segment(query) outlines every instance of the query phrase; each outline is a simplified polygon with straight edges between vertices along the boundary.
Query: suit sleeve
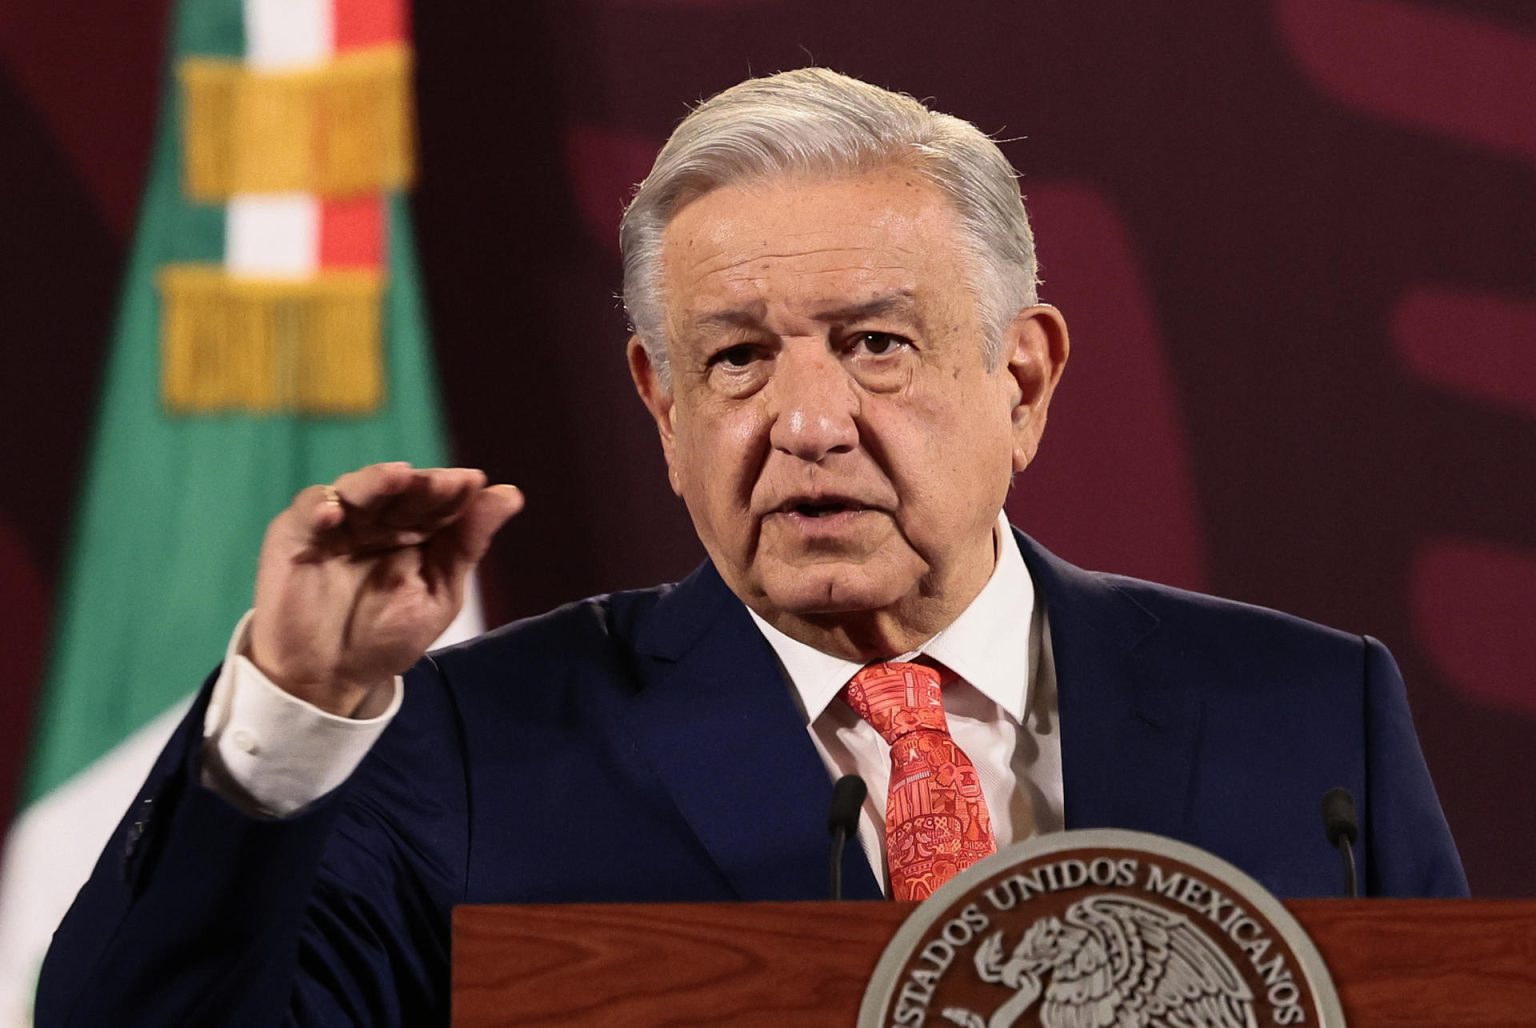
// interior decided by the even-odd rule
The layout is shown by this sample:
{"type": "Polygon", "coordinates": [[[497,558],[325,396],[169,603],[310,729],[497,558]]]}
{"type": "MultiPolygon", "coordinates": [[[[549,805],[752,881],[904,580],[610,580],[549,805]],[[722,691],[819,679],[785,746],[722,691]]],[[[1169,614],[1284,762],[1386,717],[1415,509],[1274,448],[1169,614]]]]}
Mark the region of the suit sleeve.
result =
{"type": "MultiPolygon", "coordinates": [[[[248,815],[201,784],[199,773],[207,686],[161,756],[54,938],[40,977],[36,1011],[38,1026],[199,1024],[252,1025],[361,1023],[398,1026],[447,1020],[448,910],[462,893],[462,764],[443,751],[458,732],[437,735],[435,749],[399,717],[349,781],[296,816],[274,819],[248,815]]],[[[432,709],[431,684],[418,687],[432,709]]]]}
{"type": "Polygon", "coordinates": [[[1365,638],[1366,795],[1361,814],[1368,855],[1362,890],[1368,895],[1403,897],[1463,897],[1469,894],[1465,874],[1417,738],[1402,677],[1388,649],[1376,639],[1365,638]]]}

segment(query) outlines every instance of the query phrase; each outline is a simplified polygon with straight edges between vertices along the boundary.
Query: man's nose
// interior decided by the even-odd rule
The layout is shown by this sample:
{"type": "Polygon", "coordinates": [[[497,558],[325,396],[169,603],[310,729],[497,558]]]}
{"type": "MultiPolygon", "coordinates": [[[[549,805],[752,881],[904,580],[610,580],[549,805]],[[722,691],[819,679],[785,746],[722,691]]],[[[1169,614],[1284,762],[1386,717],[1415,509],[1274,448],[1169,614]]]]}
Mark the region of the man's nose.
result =
{"type": "Polygon", "coordinates": [[[792,343],[781,351],[770,387],[775,408],[770,440],[775,449],[805,461],[818,462],[830,454],[851,451],[859,442],[856,418],[858,399],[854,386],[841,362],[819,342],[806,340],[800,345],[792,343]]]}

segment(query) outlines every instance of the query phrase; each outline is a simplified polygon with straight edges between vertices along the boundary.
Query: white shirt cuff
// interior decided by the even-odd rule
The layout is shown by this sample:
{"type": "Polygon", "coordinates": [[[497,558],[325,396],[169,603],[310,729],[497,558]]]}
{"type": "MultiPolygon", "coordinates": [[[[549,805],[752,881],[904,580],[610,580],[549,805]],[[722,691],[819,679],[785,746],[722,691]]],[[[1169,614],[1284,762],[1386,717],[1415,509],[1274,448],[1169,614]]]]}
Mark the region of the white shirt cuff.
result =
{"type": "Polygon", "coordinates": [[[331,714],[293,696],[271,682],[244,654],[252,614],[248,612],[236,626],[204,718],[203,783],[230,801],[251,812],[280,817],[292,815],[332,791],[350,776],[399,710],[403,697],[403,680],[396,675],[388,708],[374,718],[354,719],[331,714]]]}

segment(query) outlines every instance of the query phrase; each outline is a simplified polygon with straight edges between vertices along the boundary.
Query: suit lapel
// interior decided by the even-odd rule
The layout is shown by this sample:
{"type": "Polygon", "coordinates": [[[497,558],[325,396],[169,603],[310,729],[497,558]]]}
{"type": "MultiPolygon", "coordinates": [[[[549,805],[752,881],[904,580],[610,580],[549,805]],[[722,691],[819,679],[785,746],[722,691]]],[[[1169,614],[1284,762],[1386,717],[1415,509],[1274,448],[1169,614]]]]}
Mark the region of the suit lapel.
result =
{"type": "Polygon", "coordinates": [[[1021,533],[1016,533],[1027,565],[1048,615],[1059,695],[1066,828],[1120,827],[1178,836],[1185,819],[1200,718],[1198,698],[1176,671],[1178,660],[1164,660],[1157,619],[1112,577],[1090,574],[1056,558],[1021,533]]]}
{"type": "MultiPolygon", "coordinates": [[[[826,818],[832,795],[831,784],[767,642],[712,567],[707,563],[662,599],[635,639],[643,687],[630,703],[626,725],[692,830],[742,899],[806,899],[826,896],[829,846],[826,818]]],[[[856,840],[845,854],[845,896],[877,899],[881,894],[856,840]]]]}

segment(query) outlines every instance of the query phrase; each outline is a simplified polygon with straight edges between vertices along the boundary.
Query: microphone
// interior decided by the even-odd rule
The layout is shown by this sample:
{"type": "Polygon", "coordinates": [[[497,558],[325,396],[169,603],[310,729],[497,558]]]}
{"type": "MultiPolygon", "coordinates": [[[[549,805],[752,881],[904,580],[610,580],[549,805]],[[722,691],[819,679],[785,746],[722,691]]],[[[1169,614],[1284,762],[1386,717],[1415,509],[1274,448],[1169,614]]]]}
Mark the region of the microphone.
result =
{"type": "Polygon", "coordinates": [[[842,899],[842,858],[847,839],[856,833],[859,814],[867,793],[867,788],[863,779],[854,773],[842,777],[834,783],[833,795],[828,817],[828,829],[832,837],[832,844],[830,856],[830,898],[835,901],[842,899]]]}
{"type": "Polygon", "coordinates": [[[1355,804],[1352,794],[1344,787],[1334,787],[1326,792],[1322,801],[1322,812],[1325,831],[1329,844],[1339,850],[1344,868],[1346,895],[1352,899],[1359,898],[1356,863],[1352,844],[1358,839],[1358,825],[1355,804]]]}

